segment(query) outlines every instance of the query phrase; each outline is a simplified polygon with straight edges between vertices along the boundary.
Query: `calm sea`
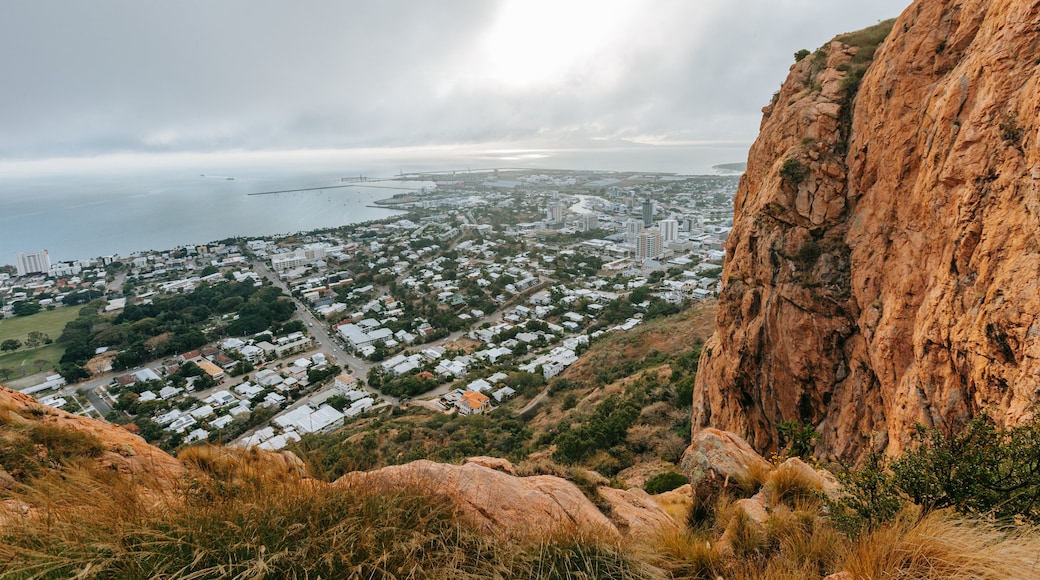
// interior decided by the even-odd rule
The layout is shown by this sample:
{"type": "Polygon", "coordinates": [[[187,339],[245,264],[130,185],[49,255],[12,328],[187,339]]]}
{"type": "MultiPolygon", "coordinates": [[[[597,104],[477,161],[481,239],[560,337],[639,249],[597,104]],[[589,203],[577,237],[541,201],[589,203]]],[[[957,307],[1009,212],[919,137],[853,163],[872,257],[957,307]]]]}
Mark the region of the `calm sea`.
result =
{"type": "Polygon", "coordinates": [[[479,148],[457,149],[343,151],[312,153],[233,155],[164,159],[145,162],[113,162],[95,166],[79,163],[58,169],[0,163],[0,263],[13,263],[16,252],[48,249],[54,262],[204,243],[235,236],[258,236],[297,232],[382,218],[397,212],[368,206],[399,191],[386,188],[410,184],[379,183],[380,188],[344,188],[250,197],[253,192],[341,185],[341,178],[354,176],[385,177],[411,172],[524,167],[554,169],[665,172],[696,175],[717,173],[713,165],[745,161],[748,145],[507,150],[479,148]]]}

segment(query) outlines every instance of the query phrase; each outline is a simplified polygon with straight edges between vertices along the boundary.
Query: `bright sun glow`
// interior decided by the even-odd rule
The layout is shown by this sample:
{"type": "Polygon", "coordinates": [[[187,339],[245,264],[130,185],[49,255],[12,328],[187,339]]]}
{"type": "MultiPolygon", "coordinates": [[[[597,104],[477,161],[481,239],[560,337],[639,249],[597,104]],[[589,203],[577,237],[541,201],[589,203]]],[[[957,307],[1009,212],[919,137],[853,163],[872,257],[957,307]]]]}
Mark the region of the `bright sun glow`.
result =
{"type": "Polygon", "coordinates": [[[632,8],[632,2],[596,0],[506,0],[483,42],[482,67],[483,76],[509,88],[522,89],[551,84],[579,75],[618,40],[624,42],[622,25],[632,8]]]}

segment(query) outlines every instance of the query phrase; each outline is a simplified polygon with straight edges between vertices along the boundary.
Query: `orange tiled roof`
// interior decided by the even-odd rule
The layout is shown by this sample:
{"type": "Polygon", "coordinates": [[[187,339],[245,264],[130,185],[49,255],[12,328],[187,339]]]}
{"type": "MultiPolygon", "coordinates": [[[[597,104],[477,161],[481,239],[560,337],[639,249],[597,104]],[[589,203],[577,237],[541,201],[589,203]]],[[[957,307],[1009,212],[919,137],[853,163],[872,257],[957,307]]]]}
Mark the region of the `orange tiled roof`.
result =
{"type": "Polygon", "coordinates": [[[468,407],[472,409],[480,408],[489,403],[490,399],[481,393],[474,391],[467,391],[461,396],[461,401],[468,407]]]}

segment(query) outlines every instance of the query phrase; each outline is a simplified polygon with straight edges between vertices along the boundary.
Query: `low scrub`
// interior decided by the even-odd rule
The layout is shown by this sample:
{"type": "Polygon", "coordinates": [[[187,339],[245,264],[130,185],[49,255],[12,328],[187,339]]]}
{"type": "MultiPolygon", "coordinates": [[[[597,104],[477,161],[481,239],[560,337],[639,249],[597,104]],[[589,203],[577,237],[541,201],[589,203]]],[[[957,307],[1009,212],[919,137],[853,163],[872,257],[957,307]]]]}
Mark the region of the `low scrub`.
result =
{"type": "Polygon", "coordinates": [[[667,471],[650,477],[643,486],[645,491],[650,494],[657,494],[671,491],[689,482],[687,477],[679,473],[672,471],[667,471]]]}
{"type": "Polygon", "coordinates": [[[529,542],[509,541],[459,521],[453,504],[445,498],[419,490],[385,490],[289,479],[261,470],[250,470],[250,478],[229,472],[235,464],[249,466],[252,458],[210,450],[187,458],[207,469],[195,474],[184,494],[149,503],[138,496],[132,483],[113,474],[101,486],[96,475],[72,469],[41,478],[33,487],[14,492],[9,499],[38,507],[27,517],[8,518],[0,527],[0,578],[343,578],[605,578],[636,579],[653,577],[644,565],[616,545],[574,534],[529,542]]]}

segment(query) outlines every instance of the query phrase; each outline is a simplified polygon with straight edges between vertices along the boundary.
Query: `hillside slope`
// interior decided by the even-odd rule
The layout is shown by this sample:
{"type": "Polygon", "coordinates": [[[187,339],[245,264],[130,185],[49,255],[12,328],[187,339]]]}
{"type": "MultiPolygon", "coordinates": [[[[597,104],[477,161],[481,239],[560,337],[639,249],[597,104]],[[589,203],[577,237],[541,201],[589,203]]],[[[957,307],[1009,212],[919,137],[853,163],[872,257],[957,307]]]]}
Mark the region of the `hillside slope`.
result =
{"type": "Polygon", "coordinates": [[[1037,132],[1040,115],[1040,1],[918,0],[902,14],[874,55],[872,47],[885,35],[885,26],[843,36],[796,64],[765,114],[735,201],[735,224],[729,240],[715,335],[705,346],[694,401],[694,428],[710,425],[744,434],[761,451],[777,447],[776,425],[785,419],[815,424],[821,433],[816,452],[832,458],[856,458],[869,446],[895,454],[907,445],[914,423],[954,428],[984,408],[995,408],[1001,420],[1011,424],[1026,418],[1037,396],[1040,367],[1040,288],[1040,152],[1037,132]]]}

